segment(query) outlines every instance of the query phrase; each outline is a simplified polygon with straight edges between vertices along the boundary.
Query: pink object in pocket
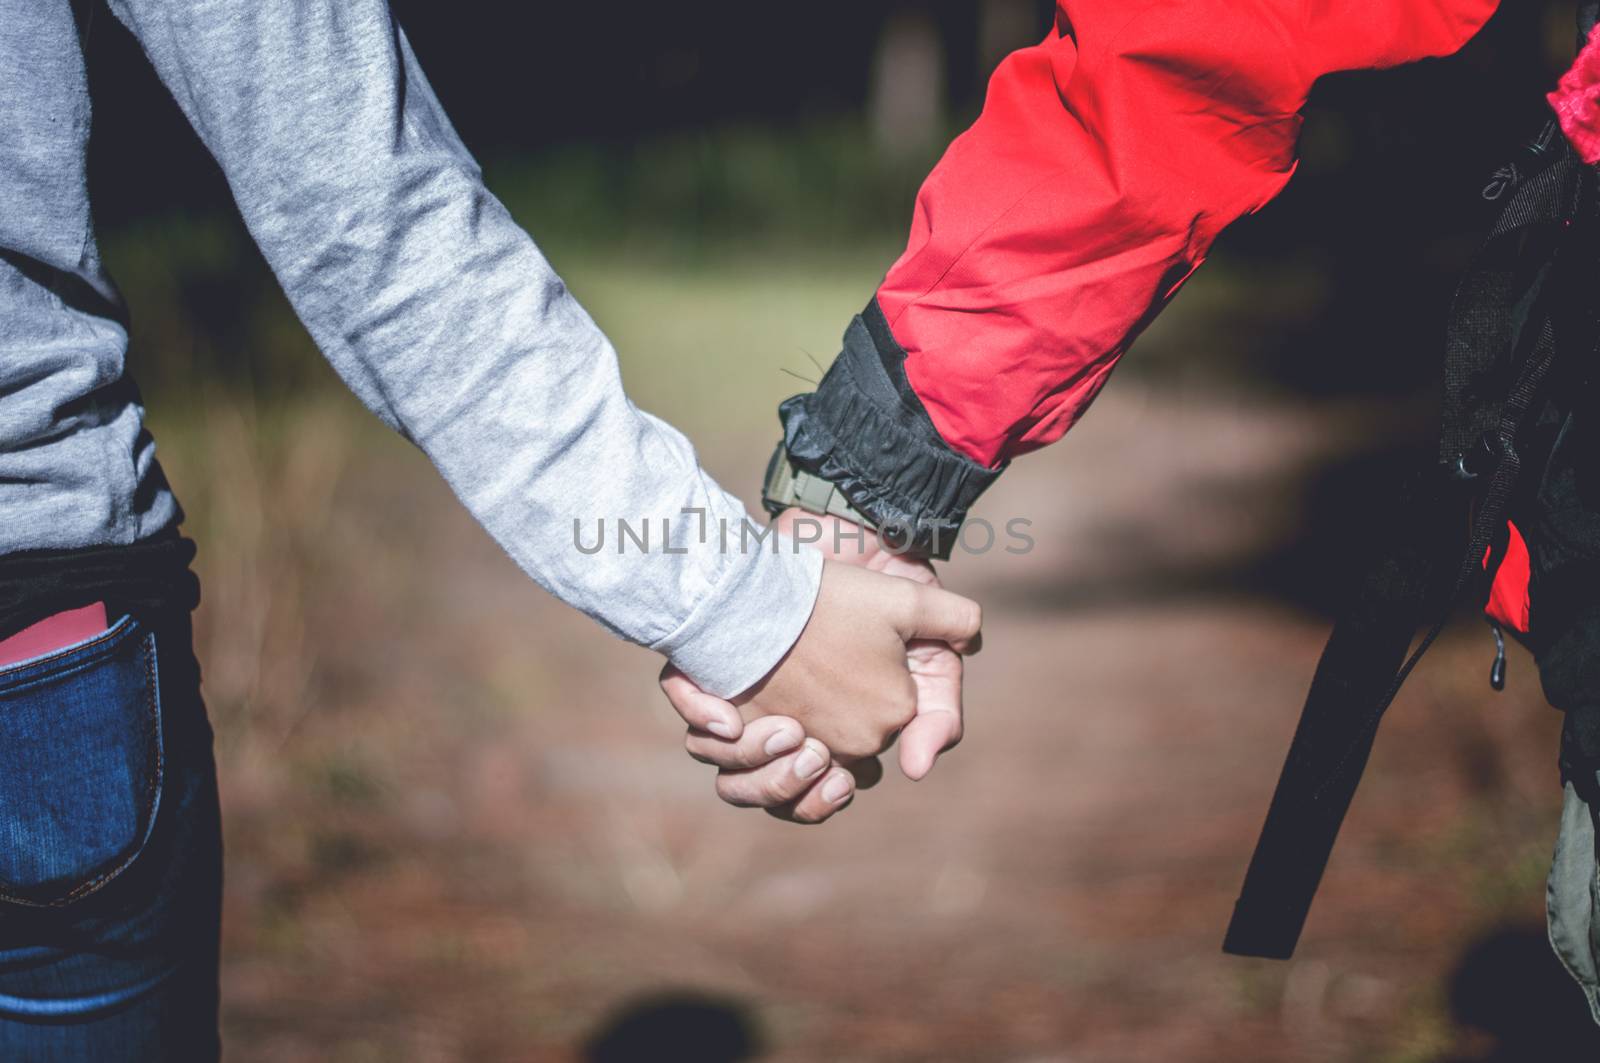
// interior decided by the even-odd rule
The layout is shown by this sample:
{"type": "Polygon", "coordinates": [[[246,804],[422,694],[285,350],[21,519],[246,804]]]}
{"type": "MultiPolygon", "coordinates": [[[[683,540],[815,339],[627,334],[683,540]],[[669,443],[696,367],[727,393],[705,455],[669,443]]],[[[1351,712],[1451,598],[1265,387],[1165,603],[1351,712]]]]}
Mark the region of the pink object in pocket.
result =
{"type": "Polygon", "coordinates": [[[0,641],[0,667],[42,656],[90,638],[105,631],[108,626],[106,606],[103,601],[52,615],[0,641]]]}

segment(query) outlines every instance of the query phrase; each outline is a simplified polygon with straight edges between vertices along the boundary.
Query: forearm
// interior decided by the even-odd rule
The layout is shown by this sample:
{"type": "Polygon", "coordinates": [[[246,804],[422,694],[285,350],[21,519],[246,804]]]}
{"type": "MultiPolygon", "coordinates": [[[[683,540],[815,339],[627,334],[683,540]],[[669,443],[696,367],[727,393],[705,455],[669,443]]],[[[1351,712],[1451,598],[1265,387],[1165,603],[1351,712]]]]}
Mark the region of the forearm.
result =
{"type": "Polygon", "coordinates": [[[699,468],[690,444],[675,430],[635,408],[623,392],[613,349],[527,236],[483,184],[381,0],[264,4],[119,1],[116,5],[222,167],[244,218],[301,319],[340,375],[371,409],[424,450],[469,509],[535,581],[630,640],[657,647],[710,692],[733,694],[755,682],[783,655],[806,622],[819,578],[820,559],[812,552],[738,550],[737,529],[746,511],[699,468]],[[650,525],[649,552],[615,538],[618,519],[650,525]],[[601,519],[612,529],[604,550],[590,555],[577,547],[575,521],[589,544],[601,519]],[[736,529],[728,550],[714,531],[723,520],[736,529]],[[713,532],[701,542],[699,514],[700,510],[713,532]]]}

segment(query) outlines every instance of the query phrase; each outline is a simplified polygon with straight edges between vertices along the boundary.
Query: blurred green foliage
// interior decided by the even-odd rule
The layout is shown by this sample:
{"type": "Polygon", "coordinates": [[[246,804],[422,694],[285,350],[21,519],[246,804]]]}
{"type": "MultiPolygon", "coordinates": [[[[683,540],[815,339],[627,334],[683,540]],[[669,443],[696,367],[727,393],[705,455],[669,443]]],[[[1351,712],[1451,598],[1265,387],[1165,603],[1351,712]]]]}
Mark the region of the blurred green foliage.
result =
{"type": "Polygon", "coordinates": [[[576,145],[486,168],[488,184],[543,241],[568,247],[591,242],[650,244],[677,257],[717,256],[772,242],[826,251],[852,248],[876,238],[904,239],[916,190],[938,155],[932,153],[890,159],[876,148],[863,124],[837,122],[790,129],[743,127],[703,130],[641,140],[576,145]]]}
{"type": "MultiPolygon", "coordinates": [[[[903,242],[917,185],[933,158],[888,161],[877,153],[860,124],[834,123],[793,131],[740,128],[682,134],[645,141],[568,147],[487,166],[486,181],[607,327],[612,325],[592,302],[619,304],[604,293],[631,279],[641,295],[684,275],[709,274],[722,283],[837,275],[842,262],[858,287],[848,310],[825,321],[829,347],[903,242]]],[[[269,402],[327,384],[329,375],[238,218],[232,211],[153,216],[101,235],[106,257],[132,311],[132,370],[158,409],[215,386],[269,402]]],[[[706,340],[715,338],[716,322],[705,322],[706,340]]],[[[833,351],[818,351],[824,365],[833,351]]]]}
{"type": "MultiPolygon", "coordinates": [[[[487,164],[486,183],[528,231],[617,346],[631,395],[689,432],[771,433],[775,401],[809,387],[833,359],[844,325],[862,307],[904,244],[917,188],[936,156],[891,159],[876,149],[864,124],[838,120],[795,129],[740,127],[685,132],[648,139],[571,145],[487,164]]],[[[102,235],[106,256],[132,310],[131,363],[157,422],[167,432],[215,388],[250,399],[265,423],[286,398],[342,391],[299,324],[238,217],[231,210],[153,216],[102,235]]],[[[1197,381],[1221,379],[1229,389],[1266,390],[1297,385],[1293,370],[1306,364],[1305,343],[1328,311],[1330,263],[1311,246],[1293,254],[1236,254],[1223,246],[1178,302],[1140,337],[1138,354],[1122,370],[1192,388],[1197,381]]]]}

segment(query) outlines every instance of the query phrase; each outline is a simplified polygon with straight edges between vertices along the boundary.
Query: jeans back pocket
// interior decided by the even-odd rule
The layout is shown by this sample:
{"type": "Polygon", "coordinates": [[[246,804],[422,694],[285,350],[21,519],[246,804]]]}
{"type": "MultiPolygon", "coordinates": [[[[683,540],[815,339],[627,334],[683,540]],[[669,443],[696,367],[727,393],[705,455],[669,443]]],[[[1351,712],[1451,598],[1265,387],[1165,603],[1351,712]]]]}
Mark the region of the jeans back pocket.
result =
{"type": "Polygon", "coordinates": [[[0,901],[34,907],[61,906],[97,891],[131,865],[149,840],[159,805],[164,762],[155,634],[126,616],[100,636],[56,653],[0,670],[0,901]]]}

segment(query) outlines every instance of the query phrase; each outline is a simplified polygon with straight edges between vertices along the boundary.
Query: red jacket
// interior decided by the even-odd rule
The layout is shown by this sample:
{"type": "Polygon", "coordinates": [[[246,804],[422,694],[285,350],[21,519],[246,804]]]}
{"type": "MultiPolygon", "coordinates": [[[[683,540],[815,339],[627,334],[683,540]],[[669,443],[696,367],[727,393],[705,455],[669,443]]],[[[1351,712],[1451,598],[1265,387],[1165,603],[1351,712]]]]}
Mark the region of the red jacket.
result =
{"type": "Polygon", "coordinates": [[[1498,0],[1187,0],[1059,0],[1055,30],[1040,45],[1011,54],[993,74],[982,116],[949,149],[920,189],[907,248],[878,289],[877,300],[906,356],[905,375],[945,442],[988,467],[1058,439],[1082,416],[1127,347],[1201,262],[1223,227],[1273,200],[1293,174],[1301,108],[1316,78],[1334,71],[1389,66],[1458,50],[1494,12],[1498,0]]]}
{"type": "Polygon", "coordinates": [[[1456,51],[1491,17],[1498,0],[1058,0],[1056,23],[1043,42],[1008,56],[993,74],[981,117],[952,144],[919,190],[908,245],[845,338],[843,352],[816,392],[784,403],[785,439],[792,461],[833,483],[874,520],[950,535],[971,503],[1010,458],[1060,438],[1088,408],[1125,350],[1195,270],[1224,226],[1271,201],[1293,174],[1301,108],[1314,81],[1328,72],[1389,66],[1456,51]]]}

